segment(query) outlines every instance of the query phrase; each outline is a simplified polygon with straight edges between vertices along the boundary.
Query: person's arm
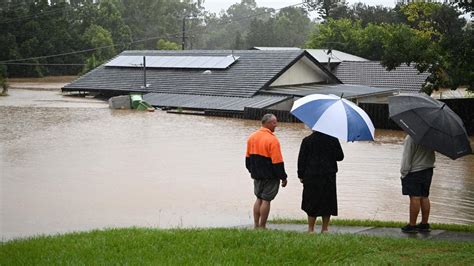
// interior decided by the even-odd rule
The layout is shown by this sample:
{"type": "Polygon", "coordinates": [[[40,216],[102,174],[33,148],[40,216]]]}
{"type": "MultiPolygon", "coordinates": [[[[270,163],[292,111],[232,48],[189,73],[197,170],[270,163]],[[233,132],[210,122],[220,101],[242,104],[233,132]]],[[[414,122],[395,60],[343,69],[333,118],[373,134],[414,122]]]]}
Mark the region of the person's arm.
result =
{"type": "Polygon", "coordinates": [[[400,171],[401,175],[401,178],[404,178],[410,171],[412,167],[412,162],[414,150],[414,143],[411,137],[407,137],[405,140],[403,148],[402,158],[400,171]]]}
{"type": "Polygon", "coordinates": [[[286,180],[287,179],[287,175],[285,171],[283,159],[282,155],[279,141],[275,138],[275,139],[270,145],[270,153],[273,169],[273,171],[277,177],[278,178],[282,180],[286,180]]]}
{"type": "Polygon", "coordinates": [[[250,172],[250,154],[249,149],[250,151],[249,144],[249,139],[247,142],[246,154],[245,159],[245,164],[248,171],[250,172]]]}
{"type": "Polygon", "coordinates": [[[344,158],[344,154],[342,148],[338,139],[335,139],[335,150],[334,148],[335,154],[335,160],[338,161],[342,161],[344,158]]]}

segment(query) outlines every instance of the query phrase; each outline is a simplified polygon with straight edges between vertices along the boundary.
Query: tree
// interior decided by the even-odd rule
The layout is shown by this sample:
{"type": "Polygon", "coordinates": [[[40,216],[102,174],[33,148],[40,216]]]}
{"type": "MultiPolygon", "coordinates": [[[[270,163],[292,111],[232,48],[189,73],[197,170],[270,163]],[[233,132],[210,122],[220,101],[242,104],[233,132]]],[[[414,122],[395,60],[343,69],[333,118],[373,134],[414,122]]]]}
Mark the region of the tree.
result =
{"type": "Polygon", "coordinates": [[[336,49],[345,52],[358,55],[360,50],[359,46],[359,42],[362,29],[361,25],[359,21],[352,21],[349,19],[342,19],[338,20],[328,19],[327,23],[316,25],[313,30],[305,46],[307,48],[327,48],[336,49]]]}
{"type": "Polygon", "coordinates": [[[360,33],[358,38],[358,42],[357,55],[370,60],[380,61],[386,52],[385,46],[389,37],[389,32],[386,26],[369,23],[366,27],[362,29],[360,33]]]}
{"type": "Polygon", "coordinates": [[[323,20],[328,21],[326,20],[330,18],[334,19],[347,18],[348,14],[348,9],[347,4],[345,0],[304,0],[306,6],[311,10],[316,10],[323,20]]]}
{"type": "Polygon", "coordinates": [[[367,26],[370,23],[374,24],[378,24],[387,23],[385,24],[400,23],[401,21],[400,14],[395,11],[395,9],[391,9],[386,7],[380,6],[371,6],[361,3],[357,3],[352,5],[351,10],[352,19],[356,20],[360,20],[363,27],[367,26]]]}
{"type": "Polygon", "coordinates": [[[275,26],[274,19],[272,18],[265,21],[257,19],[254,19],[251,21],[250,28],[246,41],[248,47],[263,46],[276,46],[277,40],[275,32],[275,26]]]}
{"type": "Polygon", "coordinates": [[[274,10],[269,8],[259,8],[254,0],[243,0],[239,3],[233,4],[219,17],[212,15],[206,17],[206,26],[207,38],[205,46],[209,49],[230,49],[235,47],[237,35],[239,31],[242,39],[248,39],[248,34],[255,29],[252,29],[252,24],[254,20],[260,20],[263,22],[269,20],[274,15],[274,10]]]}
{"type": "MultiPolygon", "coordinates": [[[[408,24],[411,28],[411,41],[395,44],[400,47],[405,44],[404,52],[393,56],[385,55],[383,63],[390,68],[395,67],[402,63],[416,63],[417,69],[421,71],[428,71],[430,74],[427,85],[424,89],[428,93],[441,87],[455,89],[462,85],[466,85],[469,90],[474,90],[471,59],[473,46],[470,29],[462,30],[465,24],[464,20],[459,18],[459,13],[453,7],[434,3],[413,3],[408,5],[403,6],[399,9],[405,17],[408,24]],[[458,46],[463,43],[466,46],[458,46]]],[[[393,38],[392,41],[397,42],[403,37],[400,34],[399,38],[393,38]]]]}
{"type": "Polygon", "coordinates": [[[382,64],[387,67],[388,71],[394,69],[404,63],[409,64],[416,63],[417,69],[421,72],[426,71],[436,58],[439,51],[438,46],[432,44],[430,35],[410,28],[410,27],[404,24],[391,24],[385,26],[387,33],[387,37],[384,41],[384,54],[382,57],[382,64]]]}
{"type": "MultiPolygon", "coordinates": [[[[201,14],[201,8],[200,10],[201,1],[183,0],[180,1],[170,0],[150,1],[148,0],[116,0],[120,2],[119,7],[123,19],[130,28],[132,33],[133,40],[142,40],[140,43],[134,44],[134,47],[140,49],[153,49],[156,45],[156,40],[161,39],[165,39],[179,43],[181,42],[182,30],[182,20],[193,16],[193,21],[198,21],[201,14]]],[[[189,26],[186,30],[189,31],[189,26]]]]}
{"type": "Polygon", "coordinates": [[[87,60],[86,66],[83,72],[86,72],[105,62],[116,54],[115,51],[112,36],[110,32],[102,27],[97,25],[91,25],[84,34],[83,38],[86,43],[91,47],[97,48],[87,60]]]}
{"type": "Polygon", "coordinates": [[[458,7],[464,11],[464,13],[471,13],[471,17],[472,17],[472,13],[474,10],[474,2],[472,1],[450,1],[450,4],[455,5],[457,4],[457,8],[458,7]]]}
{"type": "Polygon", "coordinates": [[[162,39],[160,39],[157,43],[157,44],[156,48],[159,50],[179,50],[181,49],[180,45],[174,42],[169,41],[162,39]]]}
{"type": "Polygon", "coordinates": [[[119,44],[116,48],[120,51],[127,49],[130,45],[132,41],[132,33],[129,26],[125,24],[120,11],[116,0],[102,0],[99,4],[97,12],[98,14],[98,18],[96,21],[97,25],[99,25],[111,32],[114,43],[119,44]]]}
{"type": "Polygon", "coordinates": [[[276,16],[274,21],[276,25],[275,26],[276,42],[273,46],[302,47],[304,44],[310,29],[311,22],[305,9],[297,7],[287,7],[280,10],[276,16]]]}
{"type": "Polygon", "coordinates": [[[240,50],[240,49],[244,49],[244,41],[242,37],[242,35],[240,31],[237,31],[235,38],[233,49],[240,50]]]}
{"type": "Polygon", "coordinates": [[[405,17],[407,23],[411,28],[422,31],[426,33],[431,34],[432,38],[436,38],[438,39],[443,35],[456,33],[461,31],[466,22],[463,18],[460,18],[461,13],[451,6],[435,3],[428,3],[418,2],[416,3],[412,3],[408,5],[401,6],[399,10],[400,14],[405,17]]]}
{"type": "Polygon", "coordinates": [[[443,51],[443,59],[441,62],[440,75],[434,82],[439,81],[439,84],[434,84],[433,88],[440,87],[446,87],[451,89],[455,89],[462,86],[466,86],[469,91],[474,92],[474,61],[471,59],[474,58],[474,30],[470,28],[459,33],[445,36],[442,39],[440,43],[443,51]]]}

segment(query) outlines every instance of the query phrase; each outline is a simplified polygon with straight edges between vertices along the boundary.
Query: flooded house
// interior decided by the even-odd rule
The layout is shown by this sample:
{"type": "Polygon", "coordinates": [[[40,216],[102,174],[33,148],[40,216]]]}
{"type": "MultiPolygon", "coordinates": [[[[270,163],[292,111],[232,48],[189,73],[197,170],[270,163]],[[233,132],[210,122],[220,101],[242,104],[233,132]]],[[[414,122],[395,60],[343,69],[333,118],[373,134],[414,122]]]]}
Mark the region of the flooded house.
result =
{"type": "MultiPolygon", "coordinates": [[[[393,89],[401,93],[415,93],[419,92],[430,74],[426,72],[419,73],[417,69],[412,65],[403,64],[394,69],[389,71],[382,65],[380,61],[373,61],[358,56],[333,49],[305,49],[310,54],[320,63],[330,70],[339,80],[345,84],[361,85],[379,88],[386,88],[393,89]]],[[[279,50],[277,49],[291,50],[300,49],[293,47],[254,47],[251,49],[262,50],[279,50]]]]}
{"type": "Polygon", "coordinates": [[[247,110],[256,109],[265,109],[286,111],[290,110],[294,100],[312,93],[333,94],[355,101],[378,101],[394,94],[395,90],[391,88],[377,88],[364,85],[346,84],[330,71],[309,52],[301,49],[290,49],[286,50],[204,50],[170,51],[155,50],[151,51],[126,51],[62,88],[62,92],[78,92],[99,93],[110,96],[141,92],[146,101],[155,107],[167,109],[178,109],[217,115],[231,114],[244,117],[247,110]]]}

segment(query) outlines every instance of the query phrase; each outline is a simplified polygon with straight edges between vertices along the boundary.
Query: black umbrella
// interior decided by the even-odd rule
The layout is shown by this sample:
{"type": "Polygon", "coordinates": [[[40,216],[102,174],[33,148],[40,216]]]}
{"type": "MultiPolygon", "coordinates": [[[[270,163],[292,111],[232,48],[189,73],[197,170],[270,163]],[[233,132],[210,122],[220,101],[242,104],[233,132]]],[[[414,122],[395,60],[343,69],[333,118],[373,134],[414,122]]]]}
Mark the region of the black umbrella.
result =
{"type": "Polygon", "coordinates": [[[455,159],[472,153],[468,136],[465,129],[462,121],[456,113],[454,112],[444,103],[434,99],[428,95],[420,93],[416,94],[402,95],[389,97],[389,116],[394,121],[406,132],[413,138],[415,142],[422,145],[433,149],[453,159],[455,159]]]}

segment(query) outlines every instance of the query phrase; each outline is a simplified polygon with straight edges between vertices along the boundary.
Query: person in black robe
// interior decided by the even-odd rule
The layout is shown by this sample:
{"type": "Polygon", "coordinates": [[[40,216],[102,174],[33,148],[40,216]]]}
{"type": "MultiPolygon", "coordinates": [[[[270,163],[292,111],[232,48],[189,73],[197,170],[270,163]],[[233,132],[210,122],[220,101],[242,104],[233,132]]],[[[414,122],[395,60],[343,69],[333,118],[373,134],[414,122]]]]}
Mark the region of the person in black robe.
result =
{"type": "Polygon", "coordinates": [[[318,216],[322,216],[323,223],[321,233],[327,232],[330,218],[331,215],[337,216],[338,212],[337,205],[336,178],[337,169],[337,161],[343,161],[344,155],[338,139],[320,132],[313,131],[313,133],[303,139],[298,158],[298,169],[297,171],[298,177],[303,184],[303,192],[301,209],[307,213],[308,217],[308,232],[314,232],[315,221],[318,216]]]}

